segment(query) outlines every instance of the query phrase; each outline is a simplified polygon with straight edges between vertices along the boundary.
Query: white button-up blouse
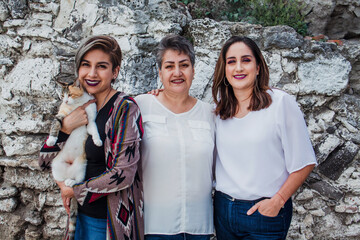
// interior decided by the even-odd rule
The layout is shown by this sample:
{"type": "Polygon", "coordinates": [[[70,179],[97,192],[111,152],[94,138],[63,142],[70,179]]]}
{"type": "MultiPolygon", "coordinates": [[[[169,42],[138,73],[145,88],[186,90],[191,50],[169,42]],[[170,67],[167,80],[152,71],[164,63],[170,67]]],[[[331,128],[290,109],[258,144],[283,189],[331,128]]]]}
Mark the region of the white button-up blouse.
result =
{"type": "Polygon", "coordinates": [[[198,100],[190,111],[179,114],[173,113],[164,106],[152,95],[139,95],[135,99],[140,108],[143,119],[144,135],[141,144],[144,192],[144,214],[145,234],[175,234],[179,233],[202,234],[213,234],[212,188],[213,173],[214,127],[214,115],[210,104],[198,100]]]}

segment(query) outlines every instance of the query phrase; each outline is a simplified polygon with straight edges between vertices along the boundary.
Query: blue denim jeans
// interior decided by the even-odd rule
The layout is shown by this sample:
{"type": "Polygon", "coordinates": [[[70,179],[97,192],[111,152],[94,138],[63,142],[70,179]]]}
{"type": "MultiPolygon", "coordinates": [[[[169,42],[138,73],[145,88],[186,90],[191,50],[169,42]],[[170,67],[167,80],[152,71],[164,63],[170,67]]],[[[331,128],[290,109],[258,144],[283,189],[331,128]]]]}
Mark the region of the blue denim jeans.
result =
{"type": "Polygon", "coordinates": [[[101,219],[90,217],[80,213],[78,213],[76,221],[75,238],[75,240],[106,240],[106,235],[107,219],[101,219]]]}
{"type": "Polygon", "coordinates": [[[209,240],[212,235],[197,235],[185,233],[182,233],[173,235],[153,234],[149,234],[145,235],[145,240],[209,240]]]}
{"type": "Polygon", "coordinates": [[[276,217],[269,217],[261,215],[258,211],[249,216],[246,214],[248,210],[258,202],[264,199],[254,200],[255,201],[234,200],[229,196],[216,190],[214,198],[214,221],[216,232],[217,240],[236,240],[240,239],[249,240],[285,240],[290,224],[292,216],[292,201],[289,199],[276,217]]]}

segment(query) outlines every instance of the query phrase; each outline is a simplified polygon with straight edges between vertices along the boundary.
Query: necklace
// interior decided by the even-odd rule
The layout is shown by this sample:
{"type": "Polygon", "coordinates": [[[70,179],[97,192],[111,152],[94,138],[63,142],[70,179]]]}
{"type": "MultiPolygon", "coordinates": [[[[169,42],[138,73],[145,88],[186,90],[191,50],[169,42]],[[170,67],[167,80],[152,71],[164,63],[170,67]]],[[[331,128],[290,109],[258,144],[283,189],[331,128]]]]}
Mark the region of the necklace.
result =
{"type": "Polygon", "coordinates": [[[102,109],[106,102],[107,98],[109,95],[111,91],[111,87],[107,94],[101,106],[97,112],[98,112],[102,109]]]}

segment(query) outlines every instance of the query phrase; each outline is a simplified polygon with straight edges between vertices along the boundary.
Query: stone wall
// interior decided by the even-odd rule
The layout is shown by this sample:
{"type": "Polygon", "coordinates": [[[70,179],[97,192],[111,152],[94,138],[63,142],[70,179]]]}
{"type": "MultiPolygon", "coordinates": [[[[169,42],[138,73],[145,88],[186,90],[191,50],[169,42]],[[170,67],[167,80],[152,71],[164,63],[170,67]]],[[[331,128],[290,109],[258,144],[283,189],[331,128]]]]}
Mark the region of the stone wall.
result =
{"type": "Polygon", "coordinates": [[[309,24],[309,30],[311,34],[315,35],[324,34],[333,39],[346,38],[346,39],[359,38],[360,36],[360,1],[356,0],[304,0],[299,2],[303,4],[304,8],[303,9],[302,14],[306,16],[306,20],[309,24]]]}
{"type": "Polygon", "coordinates": [[[191,90],[192,95],[211,102],[211,77],[222,43],[232,35],[245,35],[254,39],[260,46],[270,67],[271,84],[294,95],[304,112],[309,131],[319,164],[305,183],[294,196],[294,215],[288,239],[360,239],[360,170],[359,155],[360,133],[360,44],[358,40],[345,41],[343,45],[305,40],[292,29],[284,26],[265,27],[243,23],[217,22],[207,19],[193,21],[185,8],[174,1],[154,0],[76,0],[0,0],[0,184],[0,239],[61,239],[66,219],[59,192],[50,174],[41,172],[37,164],[38,152],[49,130],[49,121],[56,111],[59,101],[55,79],[59,78],[73,80],[73,68],[74,52],[82,39],[93,34],[107,34],[116,38],[120,44],[124,54],[120,77],[114,86],[120,90],[135,95],[157,87],[158,82],[154,53],[158,40],[169,33],[179,33],[193,40],[196,52],[195,77],[191,90]]]}

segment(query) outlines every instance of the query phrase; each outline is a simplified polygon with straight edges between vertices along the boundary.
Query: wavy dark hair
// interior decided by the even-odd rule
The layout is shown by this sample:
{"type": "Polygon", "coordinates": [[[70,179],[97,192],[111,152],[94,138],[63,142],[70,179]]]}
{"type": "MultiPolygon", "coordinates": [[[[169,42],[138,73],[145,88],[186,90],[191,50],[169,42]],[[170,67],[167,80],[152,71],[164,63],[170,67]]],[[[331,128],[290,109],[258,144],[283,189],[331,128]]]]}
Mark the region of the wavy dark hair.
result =
{"type": "MultiPolygon", "coordinates": [[[[87,39],[81,44],[76,53],[75,58],[76,71],[75,73],[76,77],[78,77],[78,73],[80,66],[81,62],[86,54],[91,50],[99,49],[108,54],[109,54],[111,63],[112,63],[112,71],[114,71],[116,67],[120,67],[122,59],[122,54],[121,49],[117,41],[112,37],[104,35],[100,35],[96,36],[93,36],[87,39]]],[[[113,78],[112,82],[115,80],[113,78]]]]}
{"type": "Polygon", "coordinates": [[[220,116],[223,120],[234,117],[237,112],[239,107],[238,101],[235,96],[232,86],[229,84],[225,85],[225,80],[226,54],[231,45],[237,42],[242,42],[250,48],[256,60],[256,63],[259,68],[259,73],[254,83],[253,91],[248,109],[251,111],[257,111],[269,107],[272,102],[271,96],[266,91],[270,89],[269,84],[269,70],[264,58],[257,44],[251,39],[247,37],[233,36],[226,41],[221,50],[215,69],[213,77],[212,94],[214,101],[216,104],[215,114],[220,116]]]}

